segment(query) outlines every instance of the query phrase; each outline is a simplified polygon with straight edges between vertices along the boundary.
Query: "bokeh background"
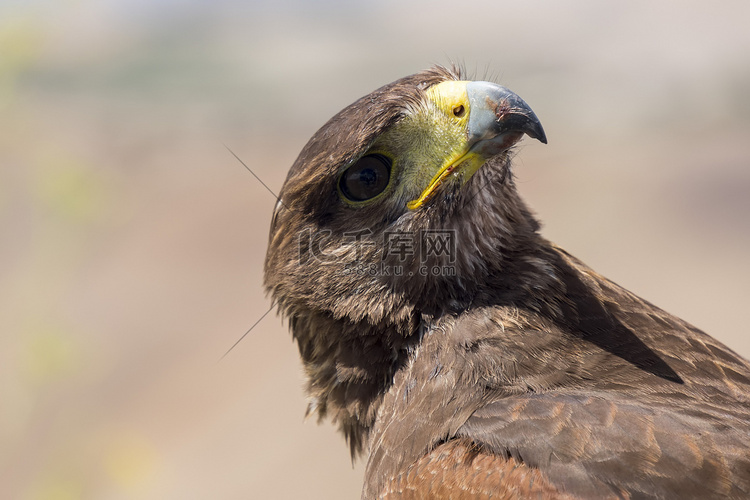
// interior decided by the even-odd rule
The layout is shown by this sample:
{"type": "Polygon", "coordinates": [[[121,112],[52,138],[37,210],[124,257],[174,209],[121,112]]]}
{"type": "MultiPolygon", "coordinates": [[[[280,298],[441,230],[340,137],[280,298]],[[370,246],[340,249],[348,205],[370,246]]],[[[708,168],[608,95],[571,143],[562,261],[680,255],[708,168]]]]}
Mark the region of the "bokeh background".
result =
{"type": "Polygon", "coordinates": [[[745,356],[750,356],[747,313],[750,296],[750,3],[740,0],[713,3],[704,1],[354,2],[347,1],[1,0],[0,5],[0,499],[351,499],[359,496],[363,464],[351,465],[346,446],[331,425],[304,421],[303,377],[295,346],[280,319],[269,313],[224,359],[219,358],[271,307],[262,290],[262,264],[274,198],[224,147],[229,146],[275,192],[305,141],[335,112],[376,87],[436,63],[461,62],[472,74],[508,85],[530,103],[546,127],[548,146],[526,140],[516,161],[520,190],[545,223],[544,233],[608,277],[713,334],[745,356]]]}

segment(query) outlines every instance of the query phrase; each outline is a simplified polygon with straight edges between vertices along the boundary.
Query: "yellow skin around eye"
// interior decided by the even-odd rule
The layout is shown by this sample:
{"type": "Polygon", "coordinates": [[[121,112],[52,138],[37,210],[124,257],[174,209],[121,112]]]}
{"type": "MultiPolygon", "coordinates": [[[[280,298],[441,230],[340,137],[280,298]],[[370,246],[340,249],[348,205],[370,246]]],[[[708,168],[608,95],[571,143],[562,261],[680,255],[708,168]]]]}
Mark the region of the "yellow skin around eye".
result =
{"type": "Polygon", "coordinates": [[[347,202],[351,205],[368,205],[385,195],[391,203],[404,204],[411,210],[421,207],[442,183],[452,176],[457,176],[462,183],[467,181],[487,159],[470,151],[467,128],[471,112],[467,89],[468,81],[446,81],[429,88],[426,92],[426,99],[419,107],[376,139],[367,154],[377,151],[393,160],[391,181],[385,191],[372,199],[359,202],[347,202]],[[392,182],[397,175],[399,182],[392,182]],[[414,199],[415,192],[420,194],[414,199]]]}

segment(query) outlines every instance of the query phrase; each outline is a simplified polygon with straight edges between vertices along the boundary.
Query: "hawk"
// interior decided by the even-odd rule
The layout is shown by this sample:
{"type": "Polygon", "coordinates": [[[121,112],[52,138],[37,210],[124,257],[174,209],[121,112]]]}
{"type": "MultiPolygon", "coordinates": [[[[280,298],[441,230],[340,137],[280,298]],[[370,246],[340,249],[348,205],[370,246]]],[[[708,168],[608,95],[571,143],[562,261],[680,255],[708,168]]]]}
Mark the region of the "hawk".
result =
{"type": "Polygon", "coordinates": [[[308,381],[309,411],[337,423],[355,456],[367,454],[363,499],[555,498],[750,498],[750,363],[712,337],[611,282],[539,234],[539,224],[516,190],[511,167],[513,146],[525,135],[547,143],[539,118],[519,96],[495,83],[465,80],[459,69],[436,67],[392,82],[353,103],[331,118],[307,143],[289,172],[272,219],[264,282],[297,342],[308,381]]]}

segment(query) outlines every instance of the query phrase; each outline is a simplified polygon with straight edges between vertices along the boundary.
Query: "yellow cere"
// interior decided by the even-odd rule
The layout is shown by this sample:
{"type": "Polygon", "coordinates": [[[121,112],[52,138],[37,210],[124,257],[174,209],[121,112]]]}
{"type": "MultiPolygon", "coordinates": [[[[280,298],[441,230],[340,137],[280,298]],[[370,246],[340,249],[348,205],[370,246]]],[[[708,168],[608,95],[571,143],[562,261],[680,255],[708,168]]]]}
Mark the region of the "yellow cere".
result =
{"type": "MultiPolygon", "coordinates": [[[[470,109],[467,88],[468,81],[446,81],[431,87],[426,93],[427,97],[443,112],[454,120],[456,126],[466,130],[470,113],[470,109]]],[[[467,145],[463,144],[442,165],[418,198],[407,203],[407,207],[413,210],[423,205],[429,198],[445,178],[454,173],[460,165],[464,171],[467,165],[473,174],[482,164],[473,165],[477,161],[471,161],[466,165],[467,160],[474,160],[474,155],[467,151],[467,145]]]]}
{"type": "Polygon", "coordinates": [[[455,81],[451,80],[440,83],[429,88],[426,93],[427,97],[437,104],[441,109],[448,113],[452,113],[455,108],[462,105],[468,109],[468,98],[467,87],[468,81],[455,81]]]}

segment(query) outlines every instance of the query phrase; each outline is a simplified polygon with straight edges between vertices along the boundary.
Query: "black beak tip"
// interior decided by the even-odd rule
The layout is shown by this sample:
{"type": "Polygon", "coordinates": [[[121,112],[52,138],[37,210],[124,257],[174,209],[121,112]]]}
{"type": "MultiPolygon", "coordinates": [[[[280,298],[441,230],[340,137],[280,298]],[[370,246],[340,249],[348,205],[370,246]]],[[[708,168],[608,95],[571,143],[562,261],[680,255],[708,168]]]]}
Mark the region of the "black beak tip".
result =
{"type": "Polygon", "coordinates": [[[528,121],[525,128],[524,132],[532,138],[539,140],[542,144],[547,144],[547,138],[544,130],[539,120],[533,112],[531,112],[531,116],[527,116],[528,121]]]}
{"type": "Polygon", "coordinates": [[[544,131],[540,125],[539,127],[539,134],[532,138],[534,138],[540,141],[541,143],[546,144],[548,143],[546,135],[544,131]]]}

